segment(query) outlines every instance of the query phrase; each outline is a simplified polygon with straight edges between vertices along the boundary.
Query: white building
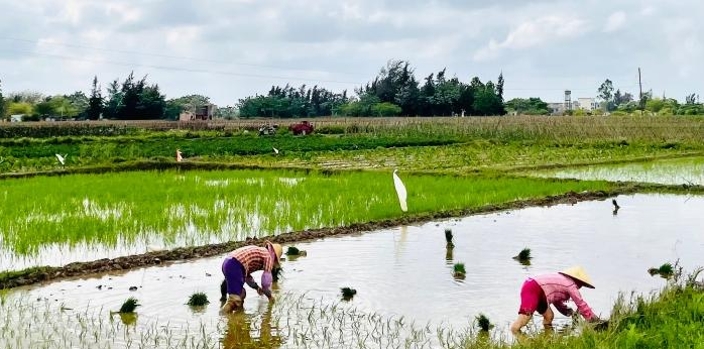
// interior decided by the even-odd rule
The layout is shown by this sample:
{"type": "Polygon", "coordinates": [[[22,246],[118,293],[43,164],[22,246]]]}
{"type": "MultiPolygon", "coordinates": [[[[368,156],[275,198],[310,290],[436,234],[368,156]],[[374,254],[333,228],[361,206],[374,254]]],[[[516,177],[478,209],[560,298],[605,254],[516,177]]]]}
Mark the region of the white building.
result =
{"type": "Polygon", "coordinates": [[[565,104],[564,102],[557,102],[553,103],[547,103],[548,105],[549,110],[551,113],[551,115],[562,115],[566,109],[565,104]]]}
{"type": "Polygon", "coordinates": [[[578,98],[577,100],[577,104],[579,104],[575,107],[586,111],[590,111],[594,110],[599,109],[599,105],[596,101],[595,98],[578,98]]]}

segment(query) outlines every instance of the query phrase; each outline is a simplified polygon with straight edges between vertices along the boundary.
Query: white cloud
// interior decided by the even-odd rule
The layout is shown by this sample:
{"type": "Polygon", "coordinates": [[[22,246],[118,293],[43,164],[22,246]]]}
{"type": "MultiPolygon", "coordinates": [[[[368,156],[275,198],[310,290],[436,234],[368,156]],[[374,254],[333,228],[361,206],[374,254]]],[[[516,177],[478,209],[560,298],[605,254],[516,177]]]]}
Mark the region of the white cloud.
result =
{"type": "Polygon", "coordinates": [[[651,6],[645,6],[645,7],[641,9],[640,14],[643,16],[649,16],[655,13],[656,10],[655,7],[651,6]]]}
{"type": "Polygon", "coordinates": [[[488,45],[478,50],[474,55],[474,59],[478,61],[483,61],[498,57],[501,51],[506,49],[521,50],[541,45],[553,41],[576,37],[583,33],[587,30],[586,26],[587,22],[579,18],[563,15],[551,15],[524,22],[510,32],[504,41],[500,43],[493,39],[491,39],[488,45]]]}
{"type": "Polygon", "coordinates": [[[697,17],[704,12],[704,0],[665,0],[534,0],[507,0],[488,2],[453,0],[436,1],[412,0],[301,0],[296,2],[275,0],[209,0],[207,7],[194,0],[26,0],[20,1],[0,0],[0,77],[5,91],[40,90],[46,93],[70,93],[78,89],[88,93],[94,74],[104,87],[115,78],[124,79],[133,69],[136,76],[148,75],[149,83],[158,83],[169,99],[196,92],[209,95],[217,105],[231,105],[246,96],[267,92],[272,84],[314,84],[337,91],[354,88],[371,80],[389,59],[409,60],[419,80],[446,67],[448,75],[456,75],[465,82],[477,75],[482,81],[495,80],[501,70],[506,78],[507,97],[540,97],[546,100],[560,100],[564,89],[591,95],[606,77],[613,79],[616,87],[634,92],[637,81],[633,73],[642,66],[647,87],[679,96],[703,91],[704,71],[698,67],[704,56],[704,22],[697,17]]]}
{"type": "Polygon", "coordinates": [[[669,46],[669,51],[670,59],[677,71],[680,78],[685,78],[690,76],[697,71],[701,71],[701,62],[704,58],[704,44],[699,34],[703,27],[697,22],[681,18],[668,24],[671,21],[663,21],[662,23],[664,32],[666,33],[669,46]]]}
{"type": "Polygon", "coordinates": [[[621,11],[617,11],[610,15],[604,28],[604,32],[613,32],[618,30],[622,28],[626,22],[627,17],[625,12],[621,11]]]}

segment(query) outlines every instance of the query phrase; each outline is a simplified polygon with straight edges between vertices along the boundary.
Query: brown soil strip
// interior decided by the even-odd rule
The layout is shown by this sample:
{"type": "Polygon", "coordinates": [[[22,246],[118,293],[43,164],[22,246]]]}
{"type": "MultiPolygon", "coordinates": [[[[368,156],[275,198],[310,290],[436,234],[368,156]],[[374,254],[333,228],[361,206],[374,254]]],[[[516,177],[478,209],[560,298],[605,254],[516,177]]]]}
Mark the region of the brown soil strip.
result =
{"type": "Polygon", "coordinates": [[[202,246],[177,248],[167,251],[159,251],[110,259],[106,258],[94,261],[71,263],[61,267],[37,267],[20,271],[0,273],[0,289],[6,289],[48,281],[99,273],[122,271],[148,266],[157,265],[170,261],[196,259],[224,254],[239,247],[252,244],[261,245],[267,240],[278,243],[287,244],[329,237],[345,235],[437,220],[498,211],[509,209],[517,209],[533,206],[549,206],[568,203],[574,204],[580,201],[603,200],[621,194],[628,194],[648,189],[639,185],[627,186],[608,192],[588,192],[578,193],[572,192],[562,195],[519,201],[496,205],[490,205],[474,209],[467,209],[409,216],[394,219],[365,223],[359,223],[344,227],[314,229],[298,232],[290,232],[275,236],[263,238],[256,238],[250,237],[243,241],[236,241],[202,246]]]}

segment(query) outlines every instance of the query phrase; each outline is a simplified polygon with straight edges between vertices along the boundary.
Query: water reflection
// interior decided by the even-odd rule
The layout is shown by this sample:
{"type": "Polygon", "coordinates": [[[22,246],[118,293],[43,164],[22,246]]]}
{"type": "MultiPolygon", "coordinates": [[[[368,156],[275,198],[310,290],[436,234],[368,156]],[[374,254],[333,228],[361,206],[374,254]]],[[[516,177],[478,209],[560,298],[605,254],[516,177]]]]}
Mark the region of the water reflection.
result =
{"type": "Polygon", "coordinates": [[[272,315],[273,303],[269,303],[265,311],[261,316],[239,312],[234,313],[227,316],[227,328],[222,343],[224,349],[251,348],[279,348],[284,344],[285,340],[280,334],[278,328],[272,324],[272,315]]]}

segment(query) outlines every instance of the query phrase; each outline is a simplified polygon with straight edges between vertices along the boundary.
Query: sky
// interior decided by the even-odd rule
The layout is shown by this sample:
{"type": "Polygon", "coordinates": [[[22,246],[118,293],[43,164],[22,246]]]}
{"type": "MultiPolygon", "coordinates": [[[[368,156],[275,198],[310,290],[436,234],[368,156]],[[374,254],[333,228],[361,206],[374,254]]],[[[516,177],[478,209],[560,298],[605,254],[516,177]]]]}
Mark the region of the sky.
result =
{"type": "Polygon", "coordinates": [[[22,0],[0,0],[0,76],[4,93],[30,90],[48,94],[69,94],[80,89],[88,94],[95,75],[104,89],[114,79],[123,80],[132,70],[139,79],[146,75],[148,83],[157,83],[169,99],[191,94],[204,94],[219,106],[235,105],[241,97],[267,93],[271,85],[317,85],[335,91],[352,90],[373,79],[389,60],[404,60],[411,63],[419,80],[446,67],[446,74],[467,82],[473,77],[495,81],[501,72],[505,79],[505,99],[539,97],[548,102],[562,102],[565,89],[571,89],[573,98],[596,96],[599,85],[607,78],[620,90],[638,95],[638,67],[642,68],[643,91],[653,90],[654,95],[682,100],[690,93],[703,93],[704,69],[704,0],[506,0],[486,1],[464,0],[201,0],[22,0]]]}

